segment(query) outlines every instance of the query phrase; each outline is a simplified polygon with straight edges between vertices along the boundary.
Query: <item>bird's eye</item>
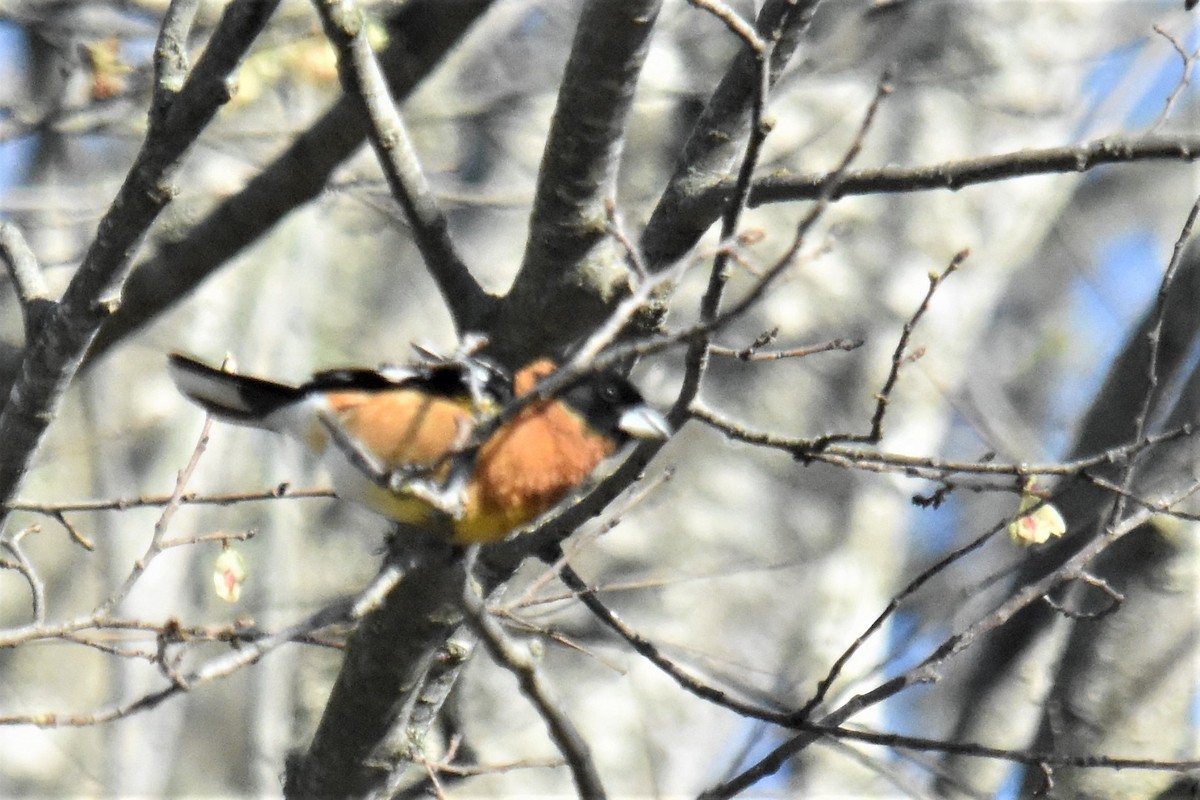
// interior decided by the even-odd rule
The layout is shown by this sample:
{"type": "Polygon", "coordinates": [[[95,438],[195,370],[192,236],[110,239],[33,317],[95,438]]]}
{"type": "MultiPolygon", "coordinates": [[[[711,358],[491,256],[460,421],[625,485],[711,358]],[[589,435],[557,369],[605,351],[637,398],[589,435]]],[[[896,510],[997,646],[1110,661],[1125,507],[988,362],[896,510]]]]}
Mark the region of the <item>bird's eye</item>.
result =
{"type": "Polygon", "coordinates": [[[606,384],[600,388],[600,395],[603,400],[607,402],[617,402],[620,398],[620,393],[618,387],[613,384],[606,384]]]}

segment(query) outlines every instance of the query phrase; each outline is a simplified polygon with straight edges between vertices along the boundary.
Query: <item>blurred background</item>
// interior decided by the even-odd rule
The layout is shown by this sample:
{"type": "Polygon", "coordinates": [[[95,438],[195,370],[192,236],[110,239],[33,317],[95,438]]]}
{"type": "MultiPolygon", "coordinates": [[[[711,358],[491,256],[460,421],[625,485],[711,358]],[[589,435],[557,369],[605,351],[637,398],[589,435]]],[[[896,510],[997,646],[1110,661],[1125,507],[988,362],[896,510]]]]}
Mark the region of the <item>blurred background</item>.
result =
{"type": "MultiPolygon", "coordinates": [[[[902,327],[953,254],[970,247],[967,263],[939,289],[910,343],[924,355],[904,368],[888,408],[881,450],[930,458],[1045,463],[1065,458],[1114,358],[1152,300],[1198,186],[1191,164],[1168,159],[941,190],[844,197],[830,208],[785,277],[758,307],[716,337],[736,350],[776,327],[778,348],[862,338],[863,348],[764,363],[715,358],[701,394],[705,404],[755,429],[799,437],[866,430],[902,327]]],[[[579,550],[574,563],[626,620],[684,664],[782,706],[802,705],[839,655],[908,581],[943,555],[1015,513],[1015,494],[955,492],[937,509],[911,503],[937,485],[905,476],[798,463],[782,453],[740,445],[693,420],[658,457],[649,476],[674,475],[641,500],[609,509],[620,523],[579,550]]],[[[760,174],[822,173],[843,158],[886,68],[893,84],[853,167],[921,166],[1112,136],[1183,135],[1196,130],[1190,56],[1198,45],[1196,18],[1178,2],[841,2],[824,3],[768,106],[774,122],[760,174]]],[[[203,414],[178,396],[165,374],[165,354],[178,349],[217,363],[228,353],[243,371],[297,382],[319,368],[407,361],[411,342],[453,351],[454,329],[367,148],[336,170],[327,186],[150,324],[91,361],[72,388],[20,496],[31,505],[169,495],[199,436],[203,414]]],[[[0,213],[23,230],[56,293],[69,281],[145,134],[151,56],[164,2],[7,2],[0,12],[0,213]]],[[[74,727],[0,726],[0,796],[275,796],[287,750],[307,744],[341,659],[336,648],[294,644],[227,678],[111,724],[74,727]]],[[[406,122],[466,260],[490,291],[505,291],[520,262],[542,148],[581,2],[499,0],[402,106],[406,122]]],[[[691,795],[753,762],[786,737],[691,697],[607,634],[554,583],[523,596],[544,567],[531,563],[499,601],[532,627],[548,677],[587,736],[613,796],[691,795]]],[[[256,531],[240,548],[250,570],[241,600],[225,604],[211,589],[218,543],[174,547],[156,559],[113,615],[120,619],[225,627],[243,619],[276,629],[367,583],[378,565],[385,526],[369,514],[328,499],[282,499],[229,506],[184,506],[170,522],[172,537],[256,531]]],[[[335,61],[309,3],[285,2],[242,70],[236,95],[185,162],[177,193],[134,264],[180,240],[222,200],[236,195],[340,95],[335,61]]],[[[739,45],[719,21],[679,0],[666,0],[641,81],[625,153],[617,208],[635,234],[656,202],[690,128],[739,45]]],[[[84,644],[57,639],[0,650],[0,715],[89,714],[155,691],[165,679],[145,657],[116,658],[107,648],[155,653],[154,631],[110,630],[84,644]]],[[[756,787],[754,796],[983,796],[1016,791],[1020,770],[975,761],[966,778],[931,755],[831,742],[813,748],[756,787]]],[[[558,756],[511,677],[478,654],[447,709],[479,764],[524,767],[463,781],[451,797],[570,793],[569,774],[540,764],[558,756]]],[[[45,513],[14,514],[5,533],[41,526],[20,541],[45,582],[50,623],[88,613],[123,581],[152,534],[159,508],[65,513],[96,550],[88,553],[45,513]]],[[[954,629],[984,613],[1023,553],[1002,535],[923,589],[847,667],[832,693],[843,700],[912,665],[954,629]]],[[[300,449],[260,432],[218,425],[187,490],[205,495],[327,485],[300,449]]],[[[973,693],[966,666],[854,718],[877,728],[930,737],[949,737],[973,693]]],[[[763,234],[742,251],[731,292],[747,287],[789,244],[807,203],[772,203],[749,212],[745,226],[763,234]]],[[[645,358],[633,376],[653,402],[670,404],[682,373],[681,350],[645,358]]],[[[716,239],[709,234],[672,300],[672,324],[693,321],[716,239]]],[[[0,279],[0,365],[11,371],[22,341],[19,307],[5,277],[0,279]]],[[[15,570],[0,571],[0,630],[30,621],[29,586],[15,570]]],[[[1053,669],[1028,674],[1029,715],[986,734],[1025,747],[1053,669]]],[[[1194,728],[1149,743],[1152,758],[1196,757],[1194,728]]],[[[1191,604],[1190,556],[1170,576],[1191,604]]],[[[222,4],[203,2],[198,33],[211,29],[222,4]]],[[[214,642],[188,651],[189,665],[228,648],[214,642]]],[[[359,3],[382,16],[398,3],[359,3]]],[[[1191,727],[1194,684],[1183,703],[1191,727]]],[[[728,1],[749,16],[756,3],[728,1]]],[[[1194,665],[1194,643],[1179,656],[1194,665]]]]}

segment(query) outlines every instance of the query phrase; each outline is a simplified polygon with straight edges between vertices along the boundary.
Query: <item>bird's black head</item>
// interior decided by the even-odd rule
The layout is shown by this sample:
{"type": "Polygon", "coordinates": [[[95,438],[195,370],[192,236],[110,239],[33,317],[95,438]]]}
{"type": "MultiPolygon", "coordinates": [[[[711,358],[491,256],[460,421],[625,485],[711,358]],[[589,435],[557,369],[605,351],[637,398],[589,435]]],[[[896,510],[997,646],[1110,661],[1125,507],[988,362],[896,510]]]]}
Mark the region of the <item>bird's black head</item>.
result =
{"type": "Polygon", "coordinates": [[[646,404],[638,389],[621,375],[607,371],[587,375],[564,390],[559,398],[584,417],[593,429],[620,442],[624,442],[630,438],[665,439],[671,435],[670,425],[661,414],[646,404]]]}

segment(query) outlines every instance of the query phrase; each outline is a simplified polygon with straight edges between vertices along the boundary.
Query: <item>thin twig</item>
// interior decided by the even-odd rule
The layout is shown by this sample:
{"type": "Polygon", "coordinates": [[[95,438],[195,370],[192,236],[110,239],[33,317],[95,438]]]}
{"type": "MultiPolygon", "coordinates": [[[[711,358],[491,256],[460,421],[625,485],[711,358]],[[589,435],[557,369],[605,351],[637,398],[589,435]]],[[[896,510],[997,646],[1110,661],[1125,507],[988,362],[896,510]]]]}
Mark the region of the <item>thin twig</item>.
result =
{"type": "MultiPolygon", "coordinates": [[[[977,475],[1025,477],[1045,475],[1068,476],[1080,474],[1091,468],[1123,463],[1132,457],[1156,445],[1192,436],[1197,428],[1188,425],[1111,448],[1097,454],[1066,462],[1032,463],[1017,463],[990,461],[949,461],[927,456],[919,456],[836,445],[824,445],[828,437],[806,438],[791,437],[753,430],[716,412],[697,401],[689,409],[690,416],[720,431],[730,438],[743,443],[778,449],[806,462],[814,461],[878,472],[901,472],[912,477],[943,481],[954,475],[977,475]]],[[[1169,509],[1157,503],[1154,509],[1169,514],[1169,509]]],[[[1007,491],[1013,487],[1006,482],[1007,491]]]]}
{"type": "Polygon", "coordinates": [[[891,369],[878,397],[876,410],[872,418],[869,442],[876,443],[881,439],[883,421],[891,393],[898,379],[901,367],[905,360],[908,342],[915,327],[928,308],[938,287],[961,266],[969,254],[969,250],[965,249],[957,253],[943,272],[939,274],[931,273],[929,277],[929,288],[921,303],[905,325],[893,355],[891,369]]]}
{"type": "Polygon", "coordinates": [[[1127,501],[1157,513],[1186,521],[1200,521],[1200,514],[1186,512],[1171,508],[1162,500],[1152,500],[1140,497],[1137,493],[1124,489],[1119,485],[1104,477],[1085,470],[1079,474],[1081,478],[1111,494],[1124,497],[1127,501]]]}
{"type": "Polygon", "coordinates": [[[1179,56],[1182,63],[1183,69],[1179,80],[1169,95],[1159,116],[1150,127],[1147,132],[1152,135],[1165,124],[1179,98],[1186,88],[1190,86],[1190,80],[1197,56],[1200,55],[1200,50],[1189,54],[1179,39],[1157,24],[1153,24],[1152,29],[1169,42],[1179,56]]]}
{"type": "Polygon", "coordinates": [[[67,532],[70,538],[89,552],[95,551],[95,545],[90,539],[86,537],[68,520],[62,511],[54,511],[49,513],[67,532]]]}
{"type": "Polygon", "coordinates": [[[928,309],[935,293],[941,284],[960,267],[970,253],[965,249],[956,254],[942,273],[930,273],[928,289],[920,304],[904,325],[892,356],[891,366],[882,388],[876,396],[876,408],[871,419],[869,432],[864,435],[833,435],[828,441],[846,441],[876,444],[883,438],[883,422],[891,394],[898,380],[901,368],[908,359],[907,348],[912,333],[920,319],[928,309]]]}
{"type": "MultiPolygon", "coordinates": [[[[1151,316],[1153,321],[1146,335],[1148,350],[1146,358],[1146,388],[1141,404],[1134,417],[1134,431],[1133,440],[1140,440],[1143,436],[1156,399],[1159,379],[1159,354],[1169,292],[1193,229],[1200,212],[1200,195],[1190,209],[1175,243],[1170,259],[1162,277],[1151,316]]],[[[1134,478],[1134,471],[1131,464],[1126,467],[1120,481],[1121,491],[1108,516],[1107,525],[1112,525],[1123,516],[1126,505],[1126,495],[1131,489],[1134,478]]]]}
{"type": "Polygon", "coordinates": [[[1174,245],[1171,257],[1165,270],[1157,293],[1152,316],[1154,321],[1146,336],[1149,346],[1147,366],[1148,389],[1141,408],[1136,416],[1135,438],[1142,438],[1153,403],[1158,382],[1158,355],[1160,349],[1163,325],[1169,293],[1183,256],[1186,246],[1192,237],[1192,232],[1200,212],[1200,196],[1191,207],[1174,245]]]}
{"type": "Polygon", "coordinates": [[[1128,758],[1100,755],[1077,755],[1049,752],[1036,752],[998,748],[972,742],[954,742],[908,735],[878,732],[840,726],[812,725],[811,731],[835,738],[901,749],[937,752],[1000,760],[1032,766],[1047,765],[1061,767],[1124,769],[1182,772],[1200,769],[1200,759],[1170,760],[1166,759],[1128,758]]]}
{"type": "MultiPolygon", "coordinates": [[[[736,234],[747,205],[753,174],[770,128],[764,121],[772,83],[771,64],[775,43],[769,40],[756,47],[757,40],[746,40],[753,59],[757,79],[751,99],[749,133],[739,166],[733,196],[726,202],[721,217],[720,246],[711,266],[708,285],[700,301],[699,318],[701,325],[715,327],[728,281],[730,254],[736,245],[736,234]]],[[[685,420],[687,407],[698,394],[708,365],[710,340],[710,331],[699,332],[690,339],[684,362],[685,370],[682,387],[670,415],[673,423],[679,425],[685,420]]]]}
{"type": "Polygon", "coordinates": [[[1098,590],[1107,597],[1108,602],[1098,610],[1092,611],[1082,611],[1069,608],[1054,598],[1053,593],[1048,593],[1044,599],[1057,612],[1071,619],[1080,620],[1097,620],[1115,612],[1125,600],[1125,595],[1103,578],[1087,571],[1083,571],[1076,580],[1098,590]]]}
{"type": "Polygon", "coordinates": [[[625,623],[596,596],[596,591],[568,564],[563,564],[558,573],[563,582],[598,619],[630,645],[636,652],[662,671],[689,693],[746,717],[782,724],[787,715],[777,710],[760,707],[733,697],[722,690],[693,675],[663,654],[655,644],[638,633],[625,623]]]}
{"type": "MultiPolygon", "coordinates": [[[[586,373],[592,366],[601,352],[612,345],[635,316],[644,310],[656,294],[679,281],[690,265],[688,261],[682,261],[673,268],[648,277],[640,282],[632,292],[622,300],[604,322],[577,348],[568,364],[563,365],[553,378],[564,383],[586,373]]],[[[548,384],[544,390],[551,392],[556,390],[553,384],[548,384]]]]}
{"type": "Polygon", "coordinates": [[[568,563],[571,557],[581,552],[603,535],[618,525],[623,516],[657,491],[674,477],[674,468],[668,468],[653,478],[645,481],[623,502],[621,508],[610,514],[602,523],[590,527],[588,531],[572,539],[569,546],[538,578],[534,580],[516,597],[505,602],[503,608],[509,612],[531,603],[535,595],[558,575],[560,569],[568,563]]]}
{"type": "Polygon", "coordinates": [[[208,534],[201,534],[162,540],[159,545],[162,550],[184,546],[215,542],[225,544],[232,542],[248,541],[257,535],[257,530],[252,529],[246,531],[231,533],[220,532],[208,534]]]}
{"type": "Polygon", "coordinates": [[[643,255],[638,247],[627,234],[617,212],[616,203],[613,198],[609,198],[605,204],[608,231],[620,244],[626,255],[626,260],[638,279],[639,283],[646,281],[650,274],[643,255]]]}
{"type": "Polygon", "coordinates": [[[268,490],[205,495],[186,493],[176,499],[173,495],[153,495],[105,500],[84,500],[49,503],[17,500],[6,505],[10,510],[36,513],[53,516],[69,512],[125,511],[130,509],[165,506],[173,502],[183,505],[210,505],[225,506],[243,503],[288,499],[329,499],[337,496],[332,490],[320,488],[294,489],[287,483],[282,483],[268,490]]]}
{"type": "Polygon", "coordinates": [[[778,277],[791,265],[800,252],[808,233],[825,211],[835,197],[849,167],[860,154],[867,135],[872,127],[883,102],[892,92],[890,73],[885,73],[877,84],[876,91],[861,121],[855,136],[837,166],[822,178],[821,189],[813,206],[799,224],[790,247],[739,302],[724,314],[720,325],[742,313],[757,302],[778,277]]]}
{"type": "Polygon", "coordinates": [[[842,652],[819,683],[813,695],[791,718],[792,722],[807,720],[815,709],[823,702],[833,684],[841,674],[848,662],[874,634],[881,630],[885,622],[891,618],[905,600],[913,595],[931,579],[941,574],[951,565],[980,548],[999,532],[1005,530],[1012,518],[1000,522],[971,541],[957,548],[925,569],[891,598],[886,606],[858,637],[842,652]]]}
{"type": "Polygon", "coordinates": [[[135,561],[132,568],[122,584],[106,599],[96,607],[94,614],[99,618],[105,617],[121,603],[144,573],[152,561],[163,549],[162,545],[168,526],[180,504],[179,500],[184,493],[186,485],[194,473],[207,447],[213,420],[207,416],[188,462],[178,475],[171,499],[164,507],[154,527],[150,542],[141,557],[135,561]]]}
{"type": "Polygon", "coordinates": [[[690,4],[711,14],[718,19],[732,32],[741,39],[753,51],[757,53],[767,53],[768,43],[758,34],[753,25],[719,0],[687,0],[690,4]]]}
{"type": "Polygon", "coordinates": [[[36,569],[22,548],[21,542],[27,535],[39,532],[39,526],[31,526],[15,532],[10,536],[0,539],[0,546],[14,556],[16,562],[0,561],[0,568],[11,568],[18,572],[25,580],[30,589],[33,621],[36,626],[45,625],[46,611],[46,601],[45,586],[36,569]]]}
{"type": "MultiPolygon", "coordinates": [[[[1089,563],[1116,540],[1145,523],[1153,513],[1147,510],[1139,510],[1107,529],[1103,535],[1095,538],[1066,561],[1058,570],[1020,588],[997,605],[991,612],[948,637],[917,665],[865,693],[854,696],[840,707],[816,722],[817,726],[838,726],[854,715],[887,699],[912,686],[933,682],[939,679],[939,670],[949,661],[970,647],[982,636],[1006,623],[1020,610],[1042,598],[1056,586],[1082,578],[1089,563]]],[[[731,797],[782,768],[791,758],[818,738],[817,727],[797,720],[797,724],[808,728],[777,747],[770,753],[732,779],[714,787],[701,796],[707,798],[724,798],[731,797]]],[[[1193,484],[1175,493],[1170,500],[1172,504],[1188,498],[1200,490],[1200,484],[1193,484]]]]}
{"type": "Polygon", "coordinates": [[[744,362],[757,362],[806,357],[814,354],[839,350],[848,352],[859,348],[864,344],[864,340],[854,339],[835,339],[819,344],[782,350],[768,351],[762,351],[757,347],[751,346],[740,350],[714,345],[710,345],[710,354],[734,357],[744,362]]]}

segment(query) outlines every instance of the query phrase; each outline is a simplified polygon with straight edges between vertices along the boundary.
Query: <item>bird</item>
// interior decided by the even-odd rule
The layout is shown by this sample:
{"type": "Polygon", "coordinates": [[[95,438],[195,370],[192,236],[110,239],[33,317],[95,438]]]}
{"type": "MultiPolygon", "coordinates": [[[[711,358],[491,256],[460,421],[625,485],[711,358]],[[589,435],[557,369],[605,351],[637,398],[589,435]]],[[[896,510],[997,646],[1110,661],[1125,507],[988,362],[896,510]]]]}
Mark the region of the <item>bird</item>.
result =
{"type": "Polygon", "coordinates": [[[666,439],[672,429],[663,415],[647,404],[633,383],[614,371],[587,372],[550,397],[525,397],[558,368],[554,359],[537,358],[512,375],[482,355],[468,354],[401,367],[336,369],[319,372],[298,386],[216,368],[180,352],[169,355],[169,371],[180,392],[217,418],[233,423],[266,429],[294,437],[316,454],[327,468],[336,494],[399,522],[429,530],[448,522],[453,545],[497,543],[538,518],[584,482],[598,465],[632,439],[666,439]],[[501,413],[515,401],[518,407],[507,419],[501,413]]]}

